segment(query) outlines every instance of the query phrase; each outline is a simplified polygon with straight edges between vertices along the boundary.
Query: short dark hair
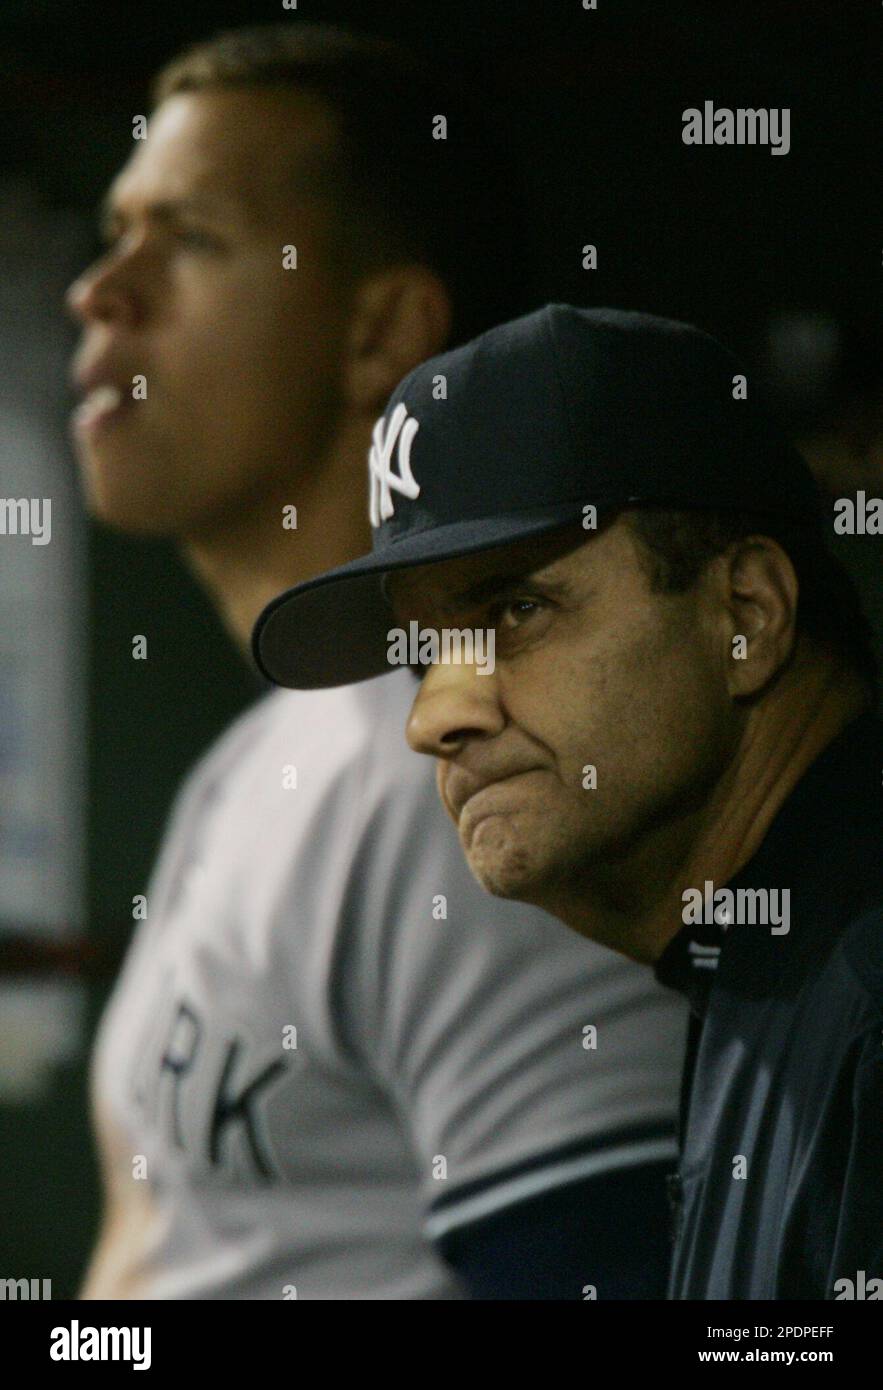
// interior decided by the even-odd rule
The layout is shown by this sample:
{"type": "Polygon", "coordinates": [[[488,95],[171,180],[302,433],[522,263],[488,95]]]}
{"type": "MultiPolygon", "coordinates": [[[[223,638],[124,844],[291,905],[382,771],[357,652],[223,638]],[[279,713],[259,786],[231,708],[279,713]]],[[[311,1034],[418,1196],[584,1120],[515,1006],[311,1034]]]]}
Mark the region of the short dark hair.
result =
{"type": "Polygon", "coordinates": [[[750,512],[707,512],[638,506],[626,512],[653,590],[665,593],[684,593],[694,585],[712,559],[725,551],[733,543],[753,535],[765,535],[776,541],[789,556],[799,585],[796,629],[842,656],[867,684],[873,697],[877,694],[879,673],[871,629],[854,581],[836,558],[826,549],[822,535],[813,528],[750,512]]]}
{"type": "Polygon", "coordinates": [[[527,308],[525,227],[515,174],[503,158],[504,138],[493,133],[491,113],[449,75],[443,76],[398,43],[325,25],[279,23],[224,32],[176,57],[156,76],[152,94],[156,105],[177,93],[219,88],[260,88],[313,93],[325,101],[340,121],[341,148],[329,173],[350,261],[359,268],[409,258],[431,266],[446,284],[453,306],[452,342],[463,341],[527,308]],[[431,123],[438,114],[448,119],[447,139],[433,139],[431,123]]]}

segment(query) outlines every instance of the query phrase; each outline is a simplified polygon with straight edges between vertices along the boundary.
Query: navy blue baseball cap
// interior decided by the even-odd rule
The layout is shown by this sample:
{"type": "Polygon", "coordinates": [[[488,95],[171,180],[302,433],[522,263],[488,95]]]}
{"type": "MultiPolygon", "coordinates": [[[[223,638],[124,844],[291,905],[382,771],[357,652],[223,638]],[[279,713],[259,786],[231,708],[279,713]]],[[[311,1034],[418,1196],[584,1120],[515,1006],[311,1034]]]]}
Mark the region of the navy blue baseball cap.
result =
{"type": "Polygon", "coordinates": [[[683,323],[639,313],[550,304],[421,364],[402,380],[374,428],[368,463],[373,546],[371,553],[295,587],[270,602],[252,633],[253,654],[260,670],[277,685],[306,689],[353,683],[387,672],[388,630],[397,623],[384,593],[383,578],[393,570],[439,562],[582,523],[590,504],[598,524],[629,505],[659,505],[688,509],[749,511],[820,527],[822,507],[813,477],[797,452],[776,432],[735,358],[711,336],[683,323]]]}

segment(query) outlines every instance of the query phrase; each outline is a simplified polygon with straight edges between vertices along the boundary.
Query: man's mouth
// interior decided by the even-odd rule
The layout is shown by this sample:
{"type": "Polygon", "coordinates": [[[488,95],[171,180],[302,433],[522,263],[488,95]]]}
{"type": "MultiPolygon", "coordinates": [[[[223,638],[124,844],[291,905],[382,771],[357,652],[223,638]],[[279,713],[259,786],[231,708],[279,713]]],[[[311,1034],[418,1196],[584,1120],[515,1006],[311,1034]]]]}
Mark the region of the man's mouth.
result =
{"type": "Polygon", "coordinates": [[[91,388],[72,416],[72,427],[78,436],[92,437],[115,422],[133,403],[132,397],[117,386],[111,383],[104,383],[91,388]]]}

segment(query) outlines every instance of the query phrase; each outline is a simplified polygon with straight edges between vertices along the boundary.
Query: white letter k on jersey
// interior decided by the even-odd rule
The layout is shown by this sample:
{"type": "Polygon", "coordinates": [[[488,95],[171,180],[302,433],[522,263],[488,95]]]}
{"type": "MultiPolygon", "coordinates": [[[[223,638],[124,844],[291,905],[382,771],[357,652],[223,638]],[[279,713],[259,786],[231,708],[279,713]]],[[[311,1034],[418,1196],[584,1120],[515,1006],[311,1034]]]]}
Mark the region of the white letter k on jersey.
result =
{"type": "Polygon", "coordinates": [[[410,466],[410,448],[420,423],[412,417],[408,418],[406,405],[400,402],[391,415],[385,437],[383,432],[384,420],[383,416],[375,423],[369,455],[370,495],[370,518],[372,526],[376,527],[393,515],[394,511],[391,488],[414,500],[420,494],[420,488],[413,476],[410,466]],[[398,443],[399,474],[392,472],[392,455],[398,443]]]}

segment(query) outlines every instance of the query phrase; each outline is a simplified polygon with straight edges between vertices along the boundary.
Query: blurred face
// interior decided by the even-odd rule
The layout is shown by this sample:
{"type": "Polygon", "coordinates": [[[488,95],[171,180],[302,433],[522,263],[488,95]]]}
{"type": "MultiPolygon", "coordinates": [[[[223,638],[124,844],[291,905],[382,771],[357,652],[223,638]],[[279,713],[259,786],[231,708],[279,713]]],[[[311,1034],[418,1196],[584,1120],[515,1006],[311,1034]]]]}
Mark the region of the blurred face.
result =
{"type": "Polygon", "coordinates": [[[82,401],[72,427],[87,500],[97,517],[132,532],[193,536],[270,497],[287,499],[285,487],[322,447],[339,409],[338,383],[344,326],[345,277],[333,259],[331,200],[309,188],[306,165],[334,147],[333,115],[308,97],[251,91],[212,91],[175,96],[161,105],[109,193],[105,217],[109,249],[71,288],[68,301],[83,327],[73,372],[82,401]],[[284,268],[282,248],[296,246],[297,268],[284,268]]]}
{"type": "Polygon", "coordinates": [[[584,544],[560,535],[392,576],[389,588],[399,622],[417,620],[422,628],[495,628],[496,664],[492,676],[455,664],[426,667],[410,718],[407,738],[414,749],[437,757],[439,791],[475,876],[490,892],[551,907],[573,884],[590,881],[594,866],[619,861],[647,845],[658,828],[698,813],[736,746],[738,726],[726,680],[728,641],[714,605],[701,586],[686,596],[652,593],[626,520],[620,519],[584,544]],[[596,769],[597,787],[592,789],[589,765],[596,769]]]}

